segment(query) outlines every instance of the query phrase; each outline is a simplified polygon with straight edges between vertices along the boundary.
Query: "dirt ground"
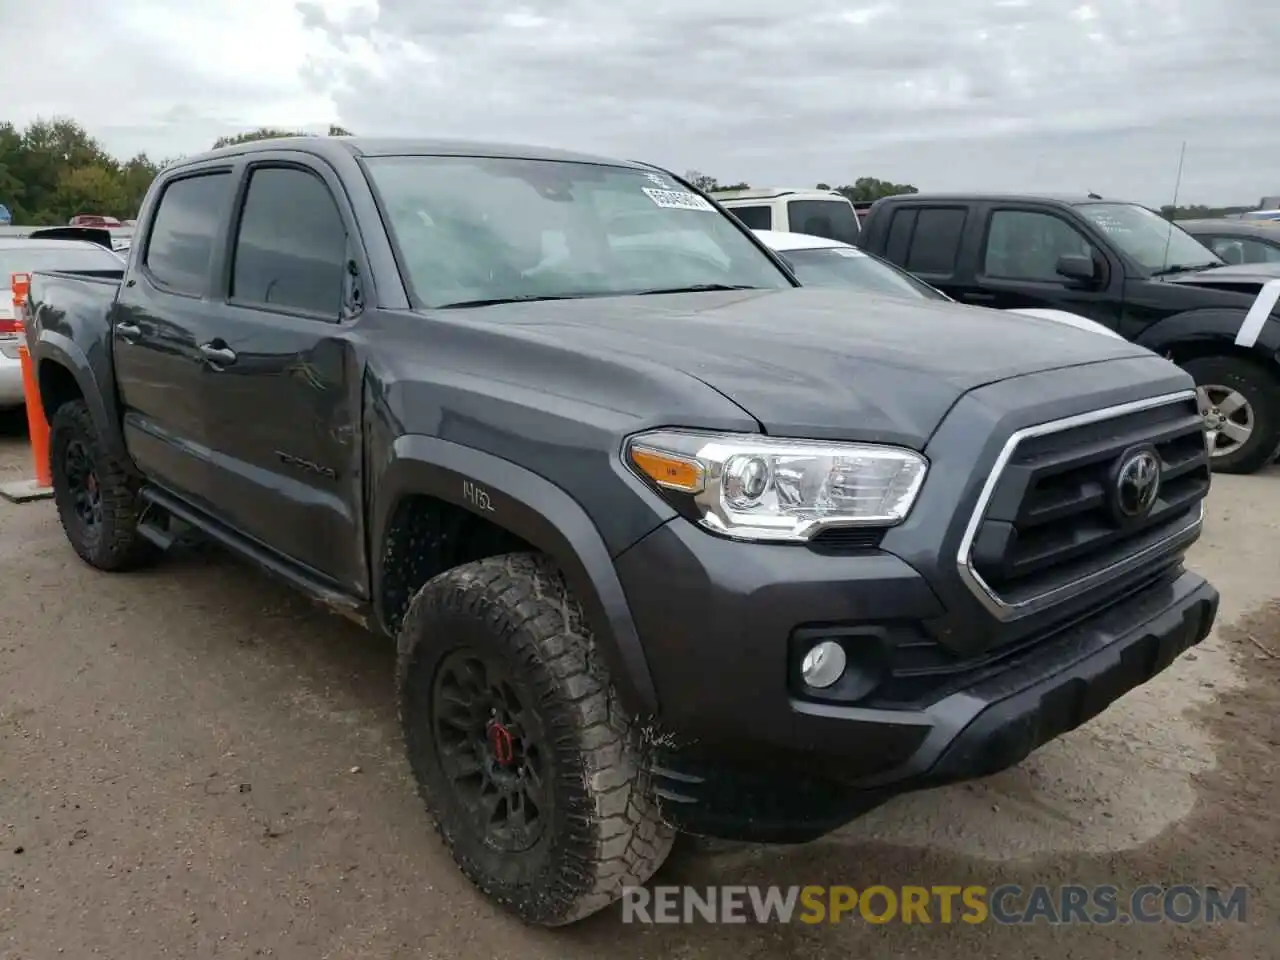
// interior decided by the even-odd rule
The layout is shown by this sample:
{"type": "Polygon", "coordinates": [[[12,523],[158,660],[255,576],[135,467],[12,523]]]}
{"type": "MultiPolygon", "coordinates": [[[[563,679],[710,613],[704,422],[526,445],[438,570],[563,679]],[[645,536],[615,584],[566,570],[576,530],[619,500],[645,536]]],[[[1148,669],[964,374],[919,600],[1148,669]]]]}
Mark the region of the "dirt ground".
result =
{"type": "MultiPolygon", "coordinates": [[[[1145,883],[1249,887],[1246,923],[1083,926],[910,924],[624,926],[617,908],[558,933],[526,929],[473,894],[426,826],[398,744],[390,649],[217,551],[170,560],[146,573],[112,577],[86,569],[65,544],[50,504],[0,505],[0,958],[375,958],[518,958],[522,960],[832,958],[1191,958],[1276,958],[1280,923],[1280,750],[1280,472],[1216,479],[1207,531],[1192,560],[1222,590],[1222,611],[1216,636],[1085,727],[1040,751],[1018,768],[983,782],[902,798],[819,843],[797,848],[677,849],[656,883],[888,885],[1112,884],[1127,892],[1145,883]]],[[[30,464],[19,420],[0,431],[0,480],[24,477],[30,464]]]]}

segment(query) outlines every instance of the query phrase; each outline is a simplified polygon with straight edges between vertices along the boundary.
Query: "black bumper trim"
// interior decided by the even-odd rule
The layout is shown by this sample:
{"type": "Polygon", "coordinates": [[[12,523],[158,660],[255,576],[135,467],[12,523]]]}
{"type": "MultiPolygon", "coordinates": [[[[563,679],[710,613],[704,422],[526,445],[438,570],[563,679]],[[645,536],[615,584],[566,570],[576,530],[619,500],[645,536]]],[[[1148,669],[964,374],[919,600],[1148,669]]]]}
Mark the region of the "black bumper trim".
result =
{"type": "Polygon", "coordinates": [[[719,762],[711,750],[664,750],[652,769],[668,820],[684,831],[717,837],[758,842],[802,842],[819,837],[899,794],[990,775],[1020,763],[1035,749],[1088,721],[1129,691],[1154,678],[1183,652],[1207,638],[1216,618],[1219,596],[1215,589],[1195,574],[1183,573],[1170,582],[1132,598],[1027,651],[996,672],[920,711],[856,710],[795,703],[797,712],[844,718],[874,736],[877,727],[924,726],[929,731],[917,748],[890,770],[872,778],[831,776],[832,757],[814,755],[808,765],[802,752],[785,768],[719,762]]]}

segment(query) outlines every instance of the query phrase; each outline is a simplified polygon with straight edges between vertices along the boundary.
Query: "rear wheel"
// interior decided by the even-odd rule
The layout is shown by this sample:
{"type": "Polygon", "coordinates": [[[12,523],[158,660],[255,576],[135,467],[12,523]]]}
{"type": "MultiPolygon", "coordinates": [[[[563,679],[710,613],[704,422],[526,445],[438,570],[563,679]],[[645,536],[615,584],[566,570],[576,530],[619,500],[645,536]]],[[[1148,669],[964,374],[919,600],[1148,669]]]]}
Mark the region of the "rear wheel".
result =
{"type": "Polygon", "coordinates": [[[50,466],[54,498],[60,521],[69,542],[81,558],[96,568],[109,571],[126,570],[140,565],[153,558],[157,551],[151,543],[140,536],[138,526],[142,509],[136,487],[124,466],[104,449],[86,404],[78,400],[65,403],[58,407],[52,419],[50,442],[50,466]]]}
{"type": "Polygon", "coordinates": [[[1232,357],[1204,357],[1191,360],[1182,365],[1196,380],[1200,410],[1205,426],[1213,471],[1223,473],[1250,474],[1273,461],[1280,450],[1280,385],[1270,373],[1250,361],[1232,357]]]}
{"type": "Polygon", "coordinates": [[[675,832],[662,821],[646,765],[642,731],[620,706],[580,607],[555,567],[535,554],[510,554],[459,566],[429,581],[412,601],[399,634],[397,684],[402,724],[412,771],[436,827],[462,871],[480,890],[530,924],[565,925],[602,909],[621,897],[625,887],[643,884],[669,855],[675,832]]]}

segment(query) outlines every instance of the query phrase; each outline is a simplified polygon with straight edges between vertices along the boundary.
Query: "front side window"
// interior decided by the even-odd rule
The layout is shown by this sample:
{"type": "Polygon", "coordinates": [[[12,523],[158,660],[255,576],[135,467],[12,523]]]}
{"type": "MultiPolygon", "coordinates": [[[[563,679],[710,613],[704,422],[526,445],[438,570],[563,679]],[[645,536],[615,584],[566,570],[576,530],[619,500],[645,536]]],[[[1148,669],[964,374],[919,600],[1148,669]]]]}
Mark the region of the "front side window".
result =
{"type": "Polygon", "coordinates": [[[792,200],[788,202],[788,217],[791,231],[852,244],[858,241],[860,231],[858,221],[851,204],[846,200],[834,197],[829,200],[792,200]]]}
{"type": "Polygon", "coordinates": [[[204,292],[207,284],[213,245],[224,209],[230,198],[231,178],[227,172],[186,177],[172,181],[165,187],[152,223],[144,262],[152,276],[167,288],[179,293],[198,295],[204,292]]]}
{"type": "Polygon", "coordinates": [[[314,174],[295,168],[267,168],[253,170],[246,194],[235,247],[230,295],[237,300],[337,318],[341,313],[347,238],[341,215],[325,182],[314,174]]]}
{"type": "Polygon", "coordinates": [[[903,271],[853,248],[837,247],[787,251],[783,254],[792,264],[797,277],[805,286],[838,287],[858,290],[871,294],[910,299],[948,300],[946,296],[903,271]]]}
{"type": "Polygon", "coordinates": [[[1176,272],[1180,270],[1221,265],[1223,260],[1181,228],[1150,210],[1135,204],[1111,203],[1078,204],[1077,209],[1095,225],[1140,267],[1153,274],[1176,272]]]}
{"type": "Polygon", "coordinates": [[[1093,257],[1092,248],[1082,234],[1060,217],[1045,213],[1015,210],[1001,210],[993,213],[989,224],[984,262],[984,275],[994,278],[1041,282],[1062,282],[1063,278],[1057,273],[1058,259],[1065,255],[1093,257]]]}
{"type": "Polygon", "coordinates": [[[499,158],[419,156],[367,158],[365,162],[382,204],[415,300],[423,307],[468,305],[482,301],[624,295],[694,288],[786,288],[792,283],[735,223],[702,198],[661,175],[639,169],[587,163],[499,158]]]}

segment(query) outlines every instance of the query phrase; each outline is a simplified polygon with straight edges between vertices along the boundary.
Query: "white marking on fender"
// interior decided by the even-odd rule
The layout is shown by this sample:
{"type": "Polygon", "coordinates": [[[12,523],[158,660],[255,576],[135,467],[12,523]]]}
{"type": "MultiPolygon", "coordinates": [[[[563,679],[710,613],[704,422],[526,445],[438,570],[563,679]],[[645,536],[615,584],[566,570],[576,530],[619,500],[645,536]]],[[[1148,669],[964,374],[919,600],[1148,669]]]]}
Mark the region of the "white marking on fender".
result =
{"type": "Polygon", "coordinates": [[[1235,345],[1248,348],[1253,347],[1257,340],[1265,323],[1280,297],[1280,278],[1264,284],[1241,325],[1234,341],[1235,345]]]}

